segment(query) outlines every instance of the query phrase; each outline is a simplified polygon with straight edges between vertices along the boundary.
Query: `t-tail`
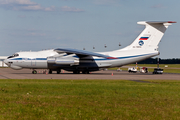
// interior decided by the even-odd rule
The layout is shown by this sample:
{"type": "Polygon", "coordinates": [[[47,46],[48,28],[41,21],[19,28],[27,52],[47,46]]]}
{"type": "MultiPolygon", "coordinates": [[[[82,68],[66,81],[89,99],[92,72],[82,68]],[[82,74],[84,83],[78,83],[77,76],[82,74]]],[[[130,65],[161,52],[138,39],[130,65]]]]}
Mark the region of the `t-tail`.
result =
{"type": "Polygon", "coordinates": [[[157,51],[159,42],[160,42],[165,32],[169,25],[173,24],[171,23],[177,23],[173,21],[152,22],[144,21],[140,21],[142,22],[138,22],[138,24],[143,25],[145,25],[145,28],[140,35],[136,38],[132,44],[124,48],[123,50],[138,49],[140,49],[153,50],[157,51]]]}

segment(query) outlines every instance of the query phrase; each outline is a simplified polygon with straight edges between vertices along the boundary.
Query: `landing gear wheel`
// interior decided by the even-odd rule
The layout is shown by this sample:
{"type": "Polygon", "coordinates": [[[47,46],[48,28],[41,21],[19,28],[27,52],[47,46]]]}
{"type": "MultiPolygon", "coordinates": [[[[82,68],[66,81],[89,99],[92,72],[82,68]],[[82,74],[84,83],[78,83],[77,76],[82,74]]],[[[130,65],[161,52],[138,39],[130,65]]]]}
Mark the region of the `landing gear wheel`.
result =
{"type": "Polygon", "coordinates": [[[49,74],[52,74],[52,70],[49,70],[49,74]]]}
{"type": "Polygon", "coordinates": [[[82,71],[83,74],[89,74],[89,71],[82,71]]]}
{"type": "Polygon", "coordinates": [[[75,70],[74,72],[73,70],[73,74],[80,74],[80,71],[79,70],[75,70]]]}
{"type": "Polygon", "coordinates": [[[34,70],[33,69],[32,74],[37,74],[37,72],[38,71],[34,70]]]}
{"type": "Polygon", "coordinates": [[[60,74],[61,72],[61,70],[57,70],[57,74],[60,74]]]}

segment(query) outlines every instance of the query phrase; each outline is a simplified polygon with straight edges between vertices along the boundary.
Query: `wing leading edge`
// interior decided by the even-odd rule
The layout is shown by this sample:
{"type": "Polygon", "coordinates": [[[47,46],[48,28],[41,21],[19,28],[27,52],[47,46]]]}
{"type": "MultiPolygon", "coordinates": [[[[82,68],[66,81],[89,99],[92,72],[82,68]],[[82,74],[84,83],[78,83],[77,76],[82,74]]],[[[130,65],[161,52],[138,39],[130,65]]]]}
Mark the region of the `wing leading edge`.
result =
{"type": "Polygon", "coordinates": [[[65,48],[60,48],[53,50],[59,53],[60,53],[75,54],[80,57],[92,56],[101,57],[109,59],[117,59],[117,58],[106,55],[101,54],[87,51],[83,50],[80,50],[68,48],[67,49],[65,48]]]}

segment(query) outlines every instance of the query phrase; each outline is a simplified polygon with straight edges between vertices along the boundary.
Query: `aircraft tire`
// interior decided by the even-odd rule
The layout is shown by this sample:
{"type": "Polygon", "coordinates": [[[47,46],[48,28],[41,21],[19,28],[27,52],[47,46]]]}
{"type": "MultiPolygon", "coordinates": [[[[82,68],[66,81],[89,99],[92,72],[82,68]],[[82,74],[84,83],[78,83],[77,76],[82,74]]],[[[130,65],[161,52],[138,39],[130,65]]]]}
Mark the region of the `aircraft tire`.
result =
{"type": "Polygon", "coordinates": [[[89,74],[89,71],[82,71],[83,74],[89,74]]]}
{"type": "Polygon", "coordinates": [[[38,71],[34,70],[33,69],[32,74],[37,74],[37,72],[38,71]]]}
{"type": "Polygon", "coordinates": [[[61,72],[61,70],[57,70],[57,74],[60,74],[61,72]]]}
{"type": "Polygon", "coordinates": [[[79,70],[75,70],[74,72],[73,70],[73,74],[80,74],[80,71],[79,70]]]}
{"type": "Polygon", "coordinates": [[[52,70],[49,70],[49,74],[52,74],[52,70]]]}

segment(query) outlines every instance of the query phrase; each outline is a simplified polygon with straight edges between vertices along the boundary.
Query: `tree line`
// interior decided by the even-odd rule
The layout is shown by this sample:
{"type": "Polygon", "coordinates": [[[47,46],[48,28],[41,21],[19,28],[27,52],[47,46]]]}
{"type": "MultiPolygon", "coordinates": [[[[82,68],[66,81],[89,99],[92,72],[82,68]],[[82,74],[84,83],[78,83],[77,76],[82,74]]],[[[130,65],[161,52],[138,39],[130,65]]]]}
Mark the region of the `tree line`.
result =
{"type": "MultiPolygon", "coordinates": [[[[180,58],[164,59],[159,58],[159,61],[160,64],[180,64],[180,58]]],[[[158,58],[151,58],[138,62],[138,64],[157,64],[157,60],[158,58]]]]}

